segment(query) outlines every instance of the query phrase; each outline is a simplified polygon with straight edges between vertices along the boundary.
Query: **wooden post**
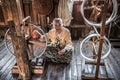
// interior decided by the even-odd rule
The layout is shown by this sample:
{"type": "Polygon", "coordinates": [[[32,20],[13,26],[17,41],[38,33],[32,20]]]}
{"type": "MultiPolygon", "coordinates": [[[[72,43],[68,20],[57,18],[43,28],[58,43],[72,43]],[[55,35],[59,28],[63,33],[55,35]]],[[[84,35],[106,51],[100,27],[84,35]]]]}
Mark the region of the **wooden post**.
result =
{"type": "Polygon", "coordinates": [[[46,15],[40,15],[40,19],[39,17],[40,21],[40,23],[42,27],[42,29],[46,32],[47,19],[46,15]]]}
{"type": "Polygon", "coordinates": [[[7,25],[7,21],[8,17],[7,12],[7,7],[6,0],[1,0],[2,4],[2,6],[1,4],[3,14],[4,20],[4,24],[7,25]]]}
{"type": "Polygon", "coordinates": [[[17,34],[20,35],[20,24],[22,23],[23,15],[21,4],[21,1],[20,3],[21,0],[8,0],[10,1],[10,5],[13,19],[14,21],[17,34]]]}
{"type": "MultiPolygon", "coordinates": [[[[18,15],[19,19],[18,17],[20,24],[24,21],[22,21],[24,17],[23,10],[23,4],[22,0],[16,0],[17,9],[18,15]]],[[[12,16],[15,17],[17,16],[12,16]]],[[[15,3],[14,2],[14,4],[15,4],[15,3]]]]}
{"type": "Polygon", "coordinates": [[[32,1],[28,0],[23,0],[24,10],[24,15],[27,16],[32,16],[32,1]]]}
{"type": "MultiPolygon", "coordinates": [[[[38,14],[35,8],[34,9],[35,1],[36,0],[32,0],[32,7],[33,19],[34,24],[38,24],[37,17],[38,17],[37,13],[38,14]]],[[[36,4],[36,6],[37,6],[37,5],[36,4]]]]}
{"type": "MultiPolygon", "coordinates": [[[[29,60],[32,60],[34,58],[34,54],[33,45],[29,44],[26,46],[28,46],[29,56],[29,60]]],[[[33,27],[31,26],[29,26],[29,35],[31,36],[33,29],[33,27]]]]}
{"type": "Polygon", "coordinates": [[[8,20],[13,20],[11,9],[9,0],[3,0],[6,1],[7,6],[7,10],[8,20]]]}
{"type": "Polygon", "coordinates": [[[30,80],[31,76],[31,72],[30,68],[29,61],[26,49],[26,46],[24,34],[18,35],[17,34],[16,30],[15,29],[15,25],[13,21],[9,21],[8,23],[10,27],[11,37],[13,45],[14,50],[14,54],[16,58],[17,65],[19,69],[19,73],[22,77],[23,80],[30,80]]]}
{"type": "MultiPolygon", "coordinates": [[[[29,58],[31,61],[34,57],[34,54],[33,45],[28,44],[28,50],[30,54],[29,53],[29,58]]],[[[29,26],[29,34],[31,37],[32,30],[33,32],[33,27],[31,26],[29,26]]]]}
{"type": "MultiPolygon", "coordinates": [[[[32,2],[29,0],[23,0],[24,8],[24,12],[25,10],[24,15],[27,16],[31,16],[31,18],[28,22],[27,20],[28,23],[31,22],[32,18],[33,18],[32,15],[32,2]]],[[[29,45],[28,43],[28,50],[30,54],[29,53],[29,58],[31,61],[34,57],[33,45],[29,45]]],[[[28,33],[27,34],[31,36],[32,30],[33,32],[33,28],[34,27],[31,26],[27,27],[27,31],[28,33]]]]}
{"type": "Polygon", "coordinates": [[[96,70],[95,78],[98,79],[99,73],[99,69],[101,58],[102,49],[103,45],[103,41],[105,33],[105,29],[106,17],[106,13],[107,5],[107,1],[106,3],[105,1],[104,6],[102,13],[102,26],[100,32],[100,39],[98,53],[98,57],[97,61],[96,70]]]}

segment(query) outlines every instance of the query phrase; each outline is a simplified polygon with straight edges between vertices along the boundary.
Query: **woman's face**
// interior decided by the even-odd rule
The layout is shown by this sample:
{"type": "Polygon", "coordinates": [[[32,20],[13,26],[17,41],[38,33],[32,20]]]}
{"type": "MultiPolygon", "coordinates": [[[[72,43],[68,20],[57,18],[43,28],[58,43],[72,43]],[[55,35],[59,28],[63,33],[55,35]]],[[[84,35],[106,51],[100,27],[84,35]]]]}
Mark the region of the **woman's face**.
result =
{"type": "Polygon", "coordinates": [[[61,30],[61,26],[60,22],[55,22],[54,26],[56,30],[61,30]]]}

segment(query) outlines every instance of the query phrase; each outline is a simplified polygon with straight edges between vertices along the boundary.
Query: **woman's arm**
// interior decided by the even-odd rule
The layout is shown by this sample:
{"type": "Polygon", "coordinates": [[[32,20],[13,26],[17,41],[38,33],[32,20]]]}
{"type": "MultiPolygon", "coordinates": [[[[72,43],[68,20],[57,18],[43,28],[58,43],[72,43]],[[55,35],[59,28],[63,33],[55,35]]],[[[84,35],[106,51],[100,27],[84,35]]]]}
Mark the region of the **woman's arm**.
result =
{"type": "Polygon", "coordinates": [[[45,48],[46,44],[44,43],[33,41],[29,41],[29,43],[34,45],[35,46],[39,48],[45,48]]]}

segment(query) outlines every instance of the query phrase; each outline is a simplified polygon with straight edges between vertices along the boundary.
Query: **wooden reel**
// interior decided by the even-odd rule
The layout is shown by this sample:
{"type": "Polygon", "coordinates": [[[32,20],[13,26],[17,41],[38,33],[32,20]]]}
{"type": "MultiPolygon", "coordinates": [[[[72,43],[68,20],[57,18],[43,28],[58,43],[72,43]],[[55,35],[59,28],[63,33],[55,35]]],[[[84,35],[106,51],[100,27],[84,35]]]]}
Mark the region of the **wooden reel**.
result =
{"type": "MultiPolygon", "coordinates": [[[[100,37],[100,35],[98,34],[92,34],[88,36],[81,42],[80,47],[80,52],[82,56],[83,57],[88,60],[91,61],[96,61],[98,58],[97,53],[98,55],[98,48],[100,39],[99,41],[100,37]],[[93,54],[93,50],[94,52],[96,54],[93,54]],[[95,38],[94,40],[92,39],[95,38]]],[[[111,50],[111,45],[109,41],[105,36],[104,38],[104,42],[103,45],[104,43],[103,48],[101,59],[102,59],[106,58],[109,54],[111,50]]]]}
{"type": "MultiPolygon", "coordinates": [[[[103,5],[102,1],[98,0],[94,1],[94,0],[93,1],[89,0],[84,0],[81,6],[81,10],[80,8],[81,12],[81,13],[86,24],[90,25],[91,26],[101,27],[101,23],[102,24],[100,20],[101,19],[102,7],[103,7],[102,3],[103,5]],[[90,11],[91,13],[89,17],[91,19],[88,19],[85,15],[85,10],[88,9],[92,11],[90,11]],[[90,5],[92,6],[87,6],[90,5]],[[93,18],[95,19],[92,19],[93,18]]],[[[113,11],[111,12],[112,11],[108,11],[112,13],[108,13],[107,18],[109,19],[107,19],[105,24],[107,25],[108,24],[116,17],[117,11],[118,10],[117,1],[115,0],[109,0],[109,5],[107,10],[110,9],[113,11]]],[[[89,15],[88,13],[87,15],[89,15]]]]}

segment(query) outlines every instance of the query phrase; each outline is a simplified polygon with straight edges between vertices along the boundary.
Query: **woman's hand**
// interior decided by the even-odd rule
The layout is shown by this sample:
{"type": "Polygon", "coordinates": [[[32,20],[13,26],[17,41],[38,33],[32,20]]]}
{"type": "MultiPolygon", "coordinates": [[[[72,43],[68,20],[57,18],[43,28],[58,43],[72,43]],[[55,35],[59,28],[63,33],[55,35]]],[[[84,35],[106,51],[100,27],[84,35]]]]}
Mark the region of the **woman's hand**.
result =
{"type": "Polygon", "coordinates": [[[65,52],[65,50],[63,49],[59,51],[58,52],[59,55],[63,55],[65,52]]]}

